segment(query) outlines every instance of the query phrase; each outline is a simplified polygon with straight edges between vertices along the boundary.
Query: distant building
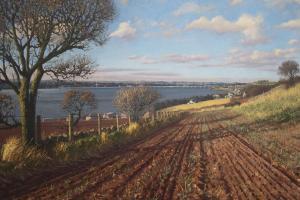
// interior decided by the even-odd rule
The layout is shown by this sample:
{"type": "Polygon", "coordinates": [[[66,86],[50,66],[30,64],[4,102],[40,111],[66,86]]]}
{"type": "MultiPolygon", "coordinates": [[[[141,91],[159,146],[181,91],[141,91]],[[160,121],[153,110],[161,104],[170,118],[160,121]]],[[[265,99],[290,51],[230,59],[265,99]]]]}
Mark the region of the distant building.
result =
{"type": "Polygon", "coordinates": [[[225,98],[229,98],[229,99],[233,98],[234,94],[229,92],[225,97],[225,98]]]}
{"type": "Polygon", "coordinates": [[[218,94],[214,94],[213,97],[215,99],[219,99],[220,97],[220,95],[218,94]]]}
{"type": "Polygon", "coordinates": [[[107,119],[115,117],[115,113],[111,112],[110,112],[103,114],[103,118],[106,118],[107,119]]]}
{"type": "Polygon", "coordinates": [[[196,103],[192,100],[191,100],[186,104],[194,104],[196,103]]]}
{"type": "Polygon", "coordinates": [[[86,122],[87,121],[94,119],[92,118],[97,118],[98,117],[97,113],[91,113],[89,114],[85,117],[86,122]]]}

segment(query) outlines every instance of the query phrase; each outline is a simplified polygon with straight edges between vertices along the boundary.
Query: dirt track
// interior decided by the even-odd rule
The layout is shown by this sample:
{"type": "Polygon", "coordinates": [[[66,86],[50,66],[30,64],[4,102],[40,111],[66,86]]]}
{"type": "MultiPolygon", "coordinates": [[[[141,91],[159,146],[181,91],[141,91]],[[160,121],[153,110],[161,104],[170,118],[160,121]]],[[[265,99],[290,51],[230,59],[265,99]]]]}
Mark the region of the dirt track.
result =
{"type": "Polygon", "coordinates": [[[44,182],[42,177],[26,181],[23,185],[6,192],[6,199],[13,197],[17,199],[277,199],[300,199],[300,186],[297,178],[281,168],[273,166],[237,134],[228,130],[222,120],[225,116],[214,116],[208,113],[188,117],[177,124],[154,134],[151,137],[137,143],[120,152],[113,152],[109,155],[105,155],[89,162],[84,162],[65,171],[64,175],[58,174],[53,178],[44,182]]]}

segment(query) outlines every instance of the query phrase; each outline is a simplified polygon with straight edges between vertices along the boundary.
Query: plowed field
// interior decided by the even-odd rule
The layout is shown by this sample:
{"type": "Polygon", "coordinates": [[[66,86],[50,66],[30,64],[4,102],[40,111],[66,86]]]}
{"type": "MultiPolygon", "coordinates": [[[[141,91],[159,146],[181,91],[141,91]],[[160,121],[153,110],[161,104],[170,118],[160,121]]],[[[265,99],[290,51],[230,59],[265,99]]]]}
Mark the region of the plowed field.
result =
{"type": "Polygon", "coordinates": [[[297,177],[280,167],[274,166],[249,144],[237,133],[230,131],[222,121],[225,116],[218,116],[207,113],[191,115],[169,128],[156,132],[150,137],[119,151],[100,156],[92,160],[62,169],[64,173],[51,174],[50,178],[45,175],[28,180],[14,188],[10,188],[0,194],[5,199],[95,199],[200,199],[296,199],[300,199],[300,187],[297,177]]]}

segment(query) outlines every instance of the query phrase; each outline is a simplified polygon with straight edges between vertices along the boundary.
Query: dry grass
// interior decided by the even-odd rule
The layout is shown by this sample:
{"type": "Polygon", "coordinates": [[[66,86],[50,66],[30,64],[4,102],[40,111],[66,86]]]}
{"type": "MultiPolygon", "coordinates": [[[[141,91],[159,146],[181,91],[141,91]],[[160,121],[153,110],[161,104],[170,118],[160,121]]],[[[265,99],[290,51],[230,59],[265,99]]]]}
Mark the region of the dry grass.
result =
{"type": "Polygon", "coordinates": [[[134,122],[132,123],[125,129],[125,133],[129,135],[133,135],[137,133],[139,131],[140,127],[141,126],[137,123],[134,122]]]}
{"type": "Polygon", "coordinates": [[[216,100],[211,100],[199,102],[200,103],[190,104],[184,104],[167,108],[161,111],[183,111],[196,110],[200,110],[202,109],[211,107],[216,106],[221,106],[229,103],[230,101],[230,99],[214,99],[216,100]]]}
{"type": "Polygon", "coordinates": [[[37,147],[33,146],[29,146],[22,143],[21,139],[16,137],[11,137],[13,138],[8,139],[6,143],[3,145],[2,152],[2,161],[16,163],[16,168],[29,167],[34,167],[39,165],[43,163],[48,160],[49,160],[49,158],[45,152],[37,147]]]}
{"type": "Polygon", "coordinates": [[[269,92],[254,98],[248,102],[239,106],[234,108],[234,110],[254,120],[261,120],[284,121],[296,121],[300,116],[300,84],[294,87],[287,90],[283,87],[279,87],[274,89],[269,92]]]}
{"type": "Polygon", "coordinates": [[[108,139],[108,133],[106,132],[101,132],[101,137],[100,135],[101,139],[102,144],[103,143],[107,143],[108,139]]]}

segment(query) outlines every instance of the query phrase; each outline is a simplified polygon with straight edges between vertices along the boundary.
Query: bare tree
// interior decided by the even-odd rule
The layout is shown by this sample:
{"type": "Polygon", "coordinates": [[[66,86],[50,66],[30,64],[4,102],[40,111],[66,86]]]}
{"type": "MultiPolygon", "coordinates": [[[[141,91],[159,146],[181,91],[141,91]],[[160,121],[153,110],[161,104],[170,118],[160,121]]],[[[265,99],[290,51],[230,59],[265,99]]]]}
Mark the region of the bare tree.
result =
{"type": "Polygon", "coordinates": [[[1,126],[8,127],[12,127],[17,125],[18,123],[16,119],[15,112],[15,103],[12,98],[11,96],[4,94],[0,94],[0,128],[1,126]]]}
{"type": "Polygon", "coordinates": [[[62,79],[80,77],[84,78],[93,72],[91,63],[87,57],[73,55],[74,51],[85,50],[91,44],[103,45],[107,38],[106,30],[108,25],[114,18],[115,12],[113,0],[0,0],[0,9],[0,82],[8,85],[14,90],[18,97],[21,116],[22,133],[22,137],[25,142],[29,142],[33,141],[35,130],[35,125],[36,103],[39,85],[44,75],[47,74],[53,77],[62,79]]]}
{"type": "Polygon", "coordinates": [[[128,115],[131,116],[134,121],[136,121],[144,114],[151,109],[156,101],[160,98],[160,94],[155,90],[151,88],[142,86],[143,87],[122,88],[117,94],[114,100],[114,104],[119,111],[128,115]]]}
{"type": "Polygon", "coordinates": [[[299,65],[296,61],[290,60],[284,62],[279,66],[278,70],[279,74],[283,76],[288,78],[288,84],[289,86],[293,86],[295,83],[295,79],[298,72],[299,74],[299,65]]]}
{"type": "Polygon", "coordinates": [[[74,126],[78,123],[82,115],[82,114],[83,111],[87,111],[89,109],[91,110],[97,108],[97,104],[95,96],[91,91],[84,91],[74,90],[70,90],[64,94],[64,98],[62,104],[62,109],[64,110],[70,114],[74,115],[75,119],[73,125],[74,126]]]}

